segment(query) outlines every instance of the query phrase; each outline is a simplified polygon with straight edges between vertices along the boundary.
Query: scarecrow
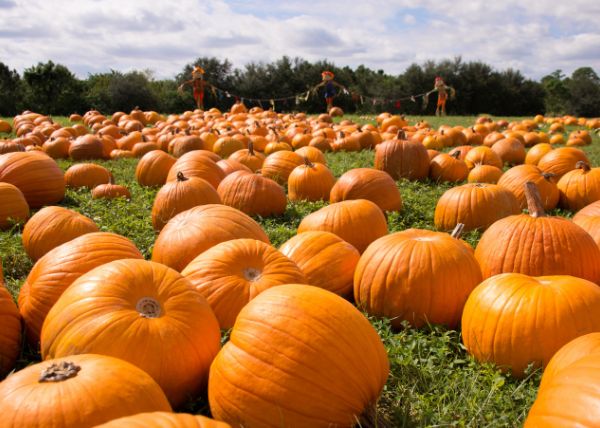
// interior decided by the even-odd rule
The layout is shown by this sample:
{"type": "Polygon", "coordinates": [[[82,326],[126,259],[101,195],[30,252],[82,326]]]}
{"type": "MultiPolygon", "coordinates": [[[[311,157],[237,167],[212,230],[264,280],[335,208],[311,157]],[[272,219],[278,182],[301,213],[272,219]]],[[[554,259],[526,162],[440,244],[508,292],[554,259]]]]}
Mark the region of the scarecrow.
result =
{"type": "Polygon", "coordinates": [[[204,80],[204,74],[205,72],[203,68],[199,66],[195,66],[191,73],[192,79],[185,81],[178,87],[178,91],[181,93],[186,85],[190,85],[193,90],[193,96],[196,103],[198,109],[204,110],[203,100],[204,98],[204,89],[207,85],[213,87],[209,83],[204,80]]]}
{"type": "Polygon", "coordinates": [[[435,79],[434,88],[431,92],[438,91],[438,97],[436,111],[436,116],[446,116],[446,102],[448,98],[448,91],[450,91],[450,96],[453,100],[455,96],[455,90],[451,87],[446,85],[442,78],[438,76],[435,79]]]}
{"type": "Polygon", "coordinates": [[[336,95],[336,86],[345,90],[347,89],[342,85],[334,81],[334,74],[329,71],[323,71],[322,74],[322,82],[317,85],[314,89],[324,86],[325,90],[324,95],[326,102],[328,113],[333,107],[333,100],[336,95]]]}

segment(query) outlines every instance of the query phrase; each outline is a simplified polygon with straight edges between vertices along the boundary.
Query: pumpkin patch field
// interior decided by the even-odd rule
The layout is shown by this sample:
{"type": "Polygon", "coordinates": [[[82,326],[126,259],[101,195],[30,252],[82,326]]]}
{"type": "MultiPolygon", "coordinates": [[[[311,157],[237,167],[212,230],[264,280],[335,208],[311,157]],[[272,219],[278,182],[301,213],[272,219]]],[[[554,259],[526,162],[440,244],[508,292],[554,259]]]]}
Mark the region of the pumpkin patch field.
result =
{"type": "Polygon", "coordinates": [[[97,112],[54,118],[30,112],[0,122],[0,427],[164,426],[237,427],[593,426],[600,418],[600,156],[599,119],[564,117],[406,117],[385,113],[375,116],[280,114],[235,104],[231,111],[208,110],[165,115],[137,110],[105,116],[97,112]]]}

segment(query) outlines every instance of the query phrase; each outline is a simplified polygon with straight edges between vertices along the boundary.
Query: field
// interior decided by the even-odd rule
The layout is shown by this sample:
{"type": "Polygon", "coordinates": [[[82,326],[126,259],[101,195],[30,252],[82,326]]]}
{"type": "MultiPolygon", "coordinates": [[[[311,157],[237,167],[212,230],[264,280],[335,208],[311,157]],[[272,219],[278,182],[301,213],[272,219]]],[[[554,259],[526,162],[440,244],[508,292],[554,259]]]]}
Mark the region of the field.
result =
{"type": "MultiPolygon", "coordinates": [[[[491,366],[477,363],[466,353],[461,341],[460,332],[433,326],[417,330],[409,328],[396,332],[391,329],[388,321],[371,319],[384,343],[391,363],[391,374],[379,404],[379,411],[393,427],[431,426],[521,426],[535,397],[540,378],[540,370],[531,370],[525,379],[517,380],[491,366]]],[[[129,237],[148,259],[156,236],[150,220],[151,208],[157,189],[143,188],[136,183],[134,176],[137,159],[121,159],[114,161],[97,161],[112,171],[116,183],[126,185],[132,193],[131,200],[92,200],[88,190],[68,190],[66,197],[61,204],[93,219],[103,231],[110,231],[129,237]]],[[[433,214],[438,198],[453,185],[430,182],[398,181],[404,205],[402,212],[388,215],[389,232],[393,232],[413,228],[434,229],[433,214]]],[[[15,298],[32,265],[21,244],[21,227],[15,226],[11,230],[0,232],[0,252],[8,287],[15,298]]],[[[257,219],[268,235],[273,245],[277,247],[294,235],[301,219],[308,214],[322,207],[324,203],[289,203],[284,217],[257,219]]],[[[327,153],[328,164],[336,177],[352,168],[373,166],[373,151],[327,153]]],[[[467,126],[475,122],[476,117],[408,117],[410,124],[425,118],[435,129],[442,124],[467,126]]],[[[598,137],[594,135],[594,143],[584,149],[595,167],[600,164],[600,148],[598,137]]],[[[39,360],[39,356],[25,346],[17,368],[39,360]]],[[[207,414],[208,408],[205,399],[187,404],[186,410],[207,414]]],[[[470,232],[463,237],[475,247],[480,237],[480,232],[470,232]]],[[[374,117],[349,117],[358,122],[374,122],[374,117]]],[[[570,217],[573,213],[556,209],[552,214],[570,217]]],[[[58,165],[65,171],[73,162],[61,160],[58,165]]],[[[67,123],[66,118],[53,118],[62,123],[67,123]]],[[[510,121],[523,118],[503,118],[510,121]]]]}

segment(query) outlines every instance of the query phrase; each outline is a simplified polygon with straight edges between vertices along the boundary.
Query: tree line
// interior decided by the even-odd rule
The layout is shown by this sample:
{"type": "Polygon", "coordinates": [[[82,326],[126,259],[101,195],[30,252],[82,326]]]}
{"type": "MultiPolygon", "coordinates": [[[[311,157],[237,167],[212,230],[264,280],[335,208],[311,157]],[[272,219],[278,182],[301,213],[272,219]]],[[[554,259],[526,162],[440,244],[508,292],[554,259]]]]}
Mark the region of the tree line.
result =
{"type": "MultiPolygon", "coordinates": [[[[105,113],[120,111],[130,111],[133,107],[167,113],[189,110],[195,106],[190,88],[182,93],[176,89],[184,81],[189,79],[192,68],[200,64],[205,70],[205,79],[223,91],[206,91],[205,106],[227,109],[236,101],[232,94],[247,98],[264,99],[260,102],[244,101],[248,107],[258,105],[266,109],[273,105],[267,100],[303,93],[321,81],[322,70],[330,70],[335,73],[335,80],[349,89],[349,94],[340,93],[334,103],[348,112],[368,114],[389,111],[407,114],[432,114],[435,109],[435,93],[429,96],[428,103],[422,98],[399,100],[410,95],[424,93],[432,89],[435,76],[442,76],[447,84],[455,88],[457,95],[448,105],[448,114],[459,115],[491,114],[520,116],[541,113],[553,115],[570,114],[589,117],[600,116],[600,78],[591,67],[582,67],[566,77],[559,69],[538,81],[524,77],[520,71],[512,69],[496,70],[489,65],[479,61],[465,62],[460,58],[410,65],[402,74],[393,75],[361,65],[356,68],[338,67],[327,61],[310,62],[300,58],[285,57],[270,63],[250,63],[242,68],[234,68],[230,61],[216,58],[201,57],[186,65],[174,79],[157,79],[147,70],[124,72],[114,70],[104,73],[91,74],[85,79],[77,78],[66,66],[49,61],[26,68],[21,75],[0,61],[0,116],[12,116],[24,110],[30,110],[56,115],[63,115],[95,109],[105,113]]],[[[293,111],[322,112],[325,107],[322,92],[307,97],[274,102],[276,111],[293,111]]]]}

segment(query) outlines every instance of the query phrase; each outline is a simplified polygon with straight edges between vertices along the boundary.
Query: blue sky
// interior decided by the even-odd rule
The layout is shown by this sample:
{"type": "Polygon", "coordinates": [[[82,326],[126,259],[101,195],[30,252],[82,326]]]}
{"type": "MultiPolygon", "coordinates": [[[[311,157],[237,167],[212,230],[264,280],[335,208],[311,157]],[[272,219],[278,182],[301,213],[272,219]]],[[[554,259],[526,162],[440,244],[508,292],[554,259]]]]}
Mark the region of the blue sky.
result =
{"type": "Polygon", "coordinates": [[[188,63],[200,56],[213,56],[230,59],[237,68],[250,62],[275,60],[284,55],[301,57],[311,60],[327,59],[339,65],[355,67],[361,64],[393,74],[400,73],[412,63],[462,56],[463,60],[481,60],[498,69],[517,68],[529,77],[538,78],[559,68],[568,74],[578,67],[591,66],[600,74],[600,1],[578,0],[558,3],[553,0],[504,1],[495,3],[480,1],[401,0],[348,2],[335,0],[325,2],[260,0],[256,1],[180,0],[176,3],[151,0],[82,0],[76,3],[65,0],[0,0],[0,61],[20,71],[40,61],[52,60],[64,64],[80,76],[110,70],[150,69],[158,77],[173,77],[188,63]]]}

